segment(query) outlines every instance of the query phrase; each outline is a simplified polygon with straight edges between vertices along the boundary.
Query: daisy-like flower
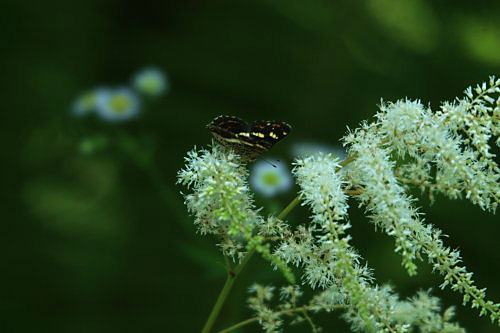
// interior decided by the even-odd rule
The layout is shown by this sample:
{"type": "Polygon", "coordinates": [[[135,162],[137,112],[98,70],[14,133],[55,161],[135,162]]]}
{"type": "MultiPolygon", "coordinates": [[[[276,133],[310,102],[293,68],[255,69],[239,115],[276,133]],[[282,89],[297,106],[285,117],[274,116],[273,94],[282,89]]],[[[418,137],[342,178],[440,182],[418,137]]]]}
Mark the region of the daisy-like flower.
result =
{"type": "Polygon", "coordinates": [[[331,146],[319,143],[309,142],[298,143],[293,145],[291,151],[292,155],[297,158],[305,158],[312,155],[316,155],[320,153],[326,154],[329,153],[341,159],[346,158],[346,153],[344,149],[340,147],[331,146]]]}
{"type": "Polygon", "coordinates": [[[253,189],[257,192],[265,196],[272,197],[280,193],[286,192],[292,186],[292,180],[291,173],[283,163],[276,163],[275,167],[268,162],[264,161],[257,161],[255,164],[251,172],[250,183],[253,189]]]}
{"type": "Polygon", "coordinates": [[[96,110],[98,115],[103,119],[107,121],[114,122],[126,121],[135,117],[140,113],[140,100],[136,93],[130,89],[125,87],[117,88],[101,89],[97,95],[96,104],[96,110]]]}
{"type": "Polygon", "coordinates": [[[98,91],[96,90],[92,90],[86,92],[78,97],[74,103],[72,110],[73,115],[78,116],[84,116],[96,110],[96,107],[98,91]]]}
{"type": "Polygon", "coordinates": [[[142,70],[136,74],[133,80],[133,85],[136,90],[141,93],[145,95],[152,96],[158,96],[164,93],[166,93],[169,87],[168,77],[161,71],[155,68],[147,68],[142,70]]]}

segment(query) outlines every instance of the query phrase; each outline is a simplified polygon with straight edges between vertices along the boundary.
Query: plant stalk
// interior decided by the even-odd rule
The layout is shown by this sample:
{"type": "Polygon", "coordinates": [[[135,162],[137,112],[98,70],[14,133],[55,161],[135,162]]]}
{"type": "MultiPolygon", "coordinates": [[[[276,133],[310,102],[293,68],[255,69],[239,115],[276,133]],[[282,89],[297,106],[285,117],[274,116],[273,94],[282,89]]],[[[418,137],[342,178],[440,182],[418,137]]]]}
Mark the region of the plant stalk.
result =
{"type": "MultiPolygon", "coordinates": [[[[253,255],[256,249],[251,249],[245,256],[237,267],[233,271],[229,271],[226,281],[209,316],[202,330],[202,333],[209,333],[211,330],[217,318],[224,303],[231,290],[234,283],[241,272],[253,255]]],[[[279,214],[277,218],[281,220],[285,218],[290,212],[300,201],[299,195],[293,199],[283,211],[279,214]]]]}

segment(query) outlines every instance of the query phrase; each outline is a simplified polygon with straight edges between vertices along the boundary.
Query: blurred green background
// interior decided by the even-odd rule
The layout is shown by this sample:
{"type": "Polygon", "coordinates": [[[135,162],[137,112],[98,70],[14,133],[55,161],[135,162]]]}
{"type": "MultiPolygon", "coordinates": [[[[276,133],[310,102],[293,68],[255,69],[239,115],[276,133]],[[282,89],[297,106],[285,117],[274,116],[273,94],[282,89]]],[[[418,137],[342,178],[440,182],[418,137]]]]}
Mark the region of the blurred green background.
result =
{"type": "MultiPolygon", "coordinates": [[[[454,100],[468,86],[487,80],[489,75],[500,74],[500,1],[467,1],[439,2],[414,0],[320,1],[273,0],[239,1],[90,1],[5,2],[2,9],[2,98],[4,102],[1,133],[4,145],[3,204],[3,262],[0,330],[6,332],[199,332],[226,277],[222,258],[214,245],[214,239],[196,234],[175,182],[186,152],[194,146],[206,146],[211,139],[204,126],[219,113],[235,115],[248,119],[276,119],[288,121],[294,128],[292,135],[273,149],[272,157],[289,163],[291,145],[305,141],[336,145],[346,130],[375,114],[380,99],[419,98],[436,109],[442,100],[454,100]],[[138,119],[124,123],[107,123],[95,118],[75,119],[70,111],[77,96],[95,86],[127,84],[136,71],[150,64],[167,72],[172,86],[168,94],[149,103],[138,119]],[[81,144],[90,138],[104,138],[105,144],[91,153],[81,152],[81,144]]],[[[446,244],[461,249],[467,267],[474,272],[479,286],[488,288],[488,298],[500,303],[498,218],[464,201],[449,201],[440,197],[432,207],[424,196],[420,203],[429,221],[451,235],[446,244]]],[[[442,280],[422,263],[418,277],[408,278],[393,250],[393,239],[375,232],[360,209],[352,207],[353,243],[374,269],[379,283],[391,282],[404,298],[431,286],[446,306],[457,304],[458,319],[471,333],[500,331],[474,310],[462,307],[460,295],[436,287],[442,280]]],[[[281,285],[285,280],[256,257],[236,285],[215,327],[221,329],[251,316],[245,303],[246,290],[252,282],[281,285]]],[[[348,326],[334,314],[319,314],[316,321],[328,332],[348,332],[348,326]]],[[[293,191],[272,200],[256,197],[265,214],[280,211],[294,196],[293,191]]],[[[288,217],[291,224],[305,223],[308,213],[300,207],[288,217]]],[[[295,332],[310,331],[305,323],[285,330],[295,332]]],[[[239,332],[260,332],[256,324],[239,332]]]]}

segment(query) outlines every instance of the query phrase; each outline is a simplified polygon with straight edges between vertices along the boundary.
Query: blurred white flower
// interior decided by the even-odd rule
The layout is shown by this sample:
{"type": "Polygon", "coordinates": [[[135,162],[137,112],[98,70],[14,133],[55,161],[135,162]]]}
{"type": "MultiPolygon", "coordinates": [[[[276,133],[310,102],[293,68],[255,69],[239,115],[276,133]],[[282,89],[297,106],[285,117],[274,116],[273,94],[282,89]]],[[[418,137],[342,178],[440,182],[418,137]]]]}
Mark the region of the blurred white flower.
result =
{"type": "Polygon", "coordinates": [[[73,107],[72,112],[75,116],[83,116],[95,111],[96,110],[97,96],[97,90],[92,90],[86,92],[78,97],[74,103],[73,107]]]}
{"type": "Polygon", "coordinates": [[[319,153],[327,154],[329,153],[340,159],[346,158],[346,152],[342,147],[338,146],[331,146],[319,143],[307,142],[303,142],[301,143],[297,143],[293,145],[291,151],[292,155],[296,158],[305,158],[313,155],[317,155],[319,153]]]}
{"type": "Polygon", "coordinates": [[[97,94],[96,103],[96,109],[97,113],[102,119],[114,122],[125,121],[137,116],[140,110],[140,100],[136,93],[130,89],[125,87],[116,88],[100,89],[97,94]]]}
{"type": "Polygon", "coordinates": [[[169,85],[168,79],[165,74],[161,71],[155,68],[147,68],[142,70],[136,74],[133,80],[133,85],[136,90],[141,93],[145,95],[154,96],[158,96],[162,94],[167,92],[169,85]]]}
{"type": "Polygon", "coordinates": [[[275,164],[275,167],[268,162],[262,160],[257,162],[256,162],[251,171],[250,184],[255,191],[267,197],[272,197],[280,193],[285,192],[292,186],[292,179],[291,174],[287,167],[282,163],[279,162],[275,164]]]}

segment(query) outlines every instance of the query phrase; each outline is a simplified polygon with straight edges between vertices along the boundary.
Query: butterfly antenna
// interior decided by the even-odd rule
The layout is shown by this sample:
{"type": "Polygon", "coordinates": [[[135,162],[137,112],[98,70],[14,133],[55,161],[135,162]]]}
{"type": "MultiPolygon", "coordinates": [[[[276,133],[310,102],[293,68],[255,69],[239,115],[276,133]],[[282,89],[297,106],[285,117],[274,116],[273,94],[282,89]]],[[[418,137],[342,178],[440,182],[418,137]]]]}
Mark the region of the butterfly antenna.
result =
{"type": "MultiPolygon", "coordinates": [[[[262,160],[269,164],[274,168],[277,168],[277,166],[269,161],[265,159],[262,160]]],[[[279,163],[279,160],[278,161],[279,163]]]]}

